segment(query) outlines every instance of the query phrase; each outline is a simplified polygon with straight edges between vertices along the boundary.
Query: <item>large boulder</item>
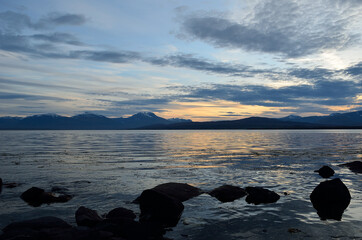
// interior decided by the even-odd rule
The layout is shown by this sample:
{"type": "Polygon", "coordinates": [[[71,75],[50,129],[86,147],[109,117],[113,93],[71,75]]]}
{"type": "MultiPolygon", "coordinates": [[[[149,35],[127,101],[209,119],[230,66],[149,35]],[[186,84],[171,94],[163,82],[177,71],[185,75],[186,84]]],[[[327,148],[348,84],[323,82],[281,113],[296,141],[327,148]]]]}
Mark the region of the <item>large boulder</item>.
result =
{"type": "Polygon", "coordinates": [[[112,210],[105,216],[108,219],[129,219],[133,220],[137,217],[136,216],[133,211],[125,208],[120,207],[112,210]]]}
{"type": "Polygon", "coordinates": [[[343,164],[337,165],[343,167],[348,167],[352,172],[357,173],[362,173],[362,162],[360,161],[354,161],[352,162],[343,164]]]}
{"type": "Polygon", "coordinates": [[[319,184],[313,191],[310,196],[310,199],[319,216],[323,220],[330,219],[341,220],[344,211],[348,206],[351,200],[351,196],[348,189],[340,179],[336,177],[336,179],[326,181],[319,184]]]}
{"type": "Polygon", "coordinates": [[[314,172],[318,172],[320,176],[324,178],[328,178],[334,175],[334,173],[335,173],[333,169],[328,166],[324,165],[326,166],[321,167],[319,170],[315,170],[314,172]]]}
{"type": "Polygon", "coordinates": [[[236,186],[228,185],[224,185],[217,188],[208,193],[212,196],[218,199],[219,201],[224,202],[231,202],[235,200],[243,197],[248,194],[246,192],[243,188],[241,188],[236,186]]]}
{"type": "Polygon", "coordinates": [[[97,211],[96,211],[83,206],[79,207],[75,213],[75,217],[77,225],[80,226],[94,227],[94,226],[103,221],[103,218],[98,215],[97,211]]]}
{"type": "MultiPolygon", "coordinates": [[[[170,182],[172,183],[167,183],[161,184],[151,189],[156,191],[167,195],[179,200],[179,201],[183,202],[192,198],[198,196],[204,192],[201,189],[197,188],[185,183],[176,183],[170,182]]],[[[139,203],[139,196],[137,199],[132,202],[136,203],[139,203]]]]}
{"type": "Polygon", "coordinates": [[[20,197],[26,202],[30,205],[36,207],[40,206],[40,205],[45,203],[47,204],[59,202],[65,202],[69,201],[72,197],[73,196],[67,195],[63,195],[55,196],[53,193],[49,192],[45,192],[44,189],[39,188],[35,187],[33,187],[22,193],[20,197]]]}
{"type": "Polygon", "coordinates": [[[164,227],[172,227],[176,226],[180,218],[183,211],[184,207],[181,201],[154,189],[150,189],[142,192],[141,196],[139,198],[139,202],[141,213],[139,219],[141,223],[148,222],[157,223],[164,227]]]}
{"type": "Polygon", "coordinates": [[[245,200],[246,200],[247,203],[252,203],[256,205],[263,203],[264,204],[268,203],[272,203],[277,202],[280,198],[280,196],[276,193],[267,189],[265,189],[261,187],[246,187],[246,189],[245,189],[248,194],[248,195],[245,200]]]}

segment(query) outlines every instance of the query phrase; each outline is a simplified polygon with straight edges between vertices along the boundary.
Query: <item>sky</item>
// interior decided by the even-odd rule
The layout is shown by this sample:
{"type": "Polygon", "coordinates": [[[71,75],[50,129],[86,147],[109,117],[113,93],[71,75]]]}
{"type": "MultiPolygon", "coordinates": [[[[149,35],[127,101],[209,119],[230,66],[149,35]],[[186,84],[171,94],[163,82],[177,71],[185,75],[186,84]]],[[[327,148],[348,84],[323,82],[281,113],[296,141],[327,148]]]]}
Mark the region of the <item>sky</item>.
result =
{"type": "Polygon", "coordinates": [[[0,0],[0,116],[23,116],[52,113],[68,116],[89,112],[110,117],[126,117],[142,111],[152,112],[164,118],[183,118],[198,121],[239,119],[253,116],[280,117],[291,115],[309,116],[362,110],[362,0],[202,0],[198,1],[184,0],[121,0],[72,0],[0,0]]]}

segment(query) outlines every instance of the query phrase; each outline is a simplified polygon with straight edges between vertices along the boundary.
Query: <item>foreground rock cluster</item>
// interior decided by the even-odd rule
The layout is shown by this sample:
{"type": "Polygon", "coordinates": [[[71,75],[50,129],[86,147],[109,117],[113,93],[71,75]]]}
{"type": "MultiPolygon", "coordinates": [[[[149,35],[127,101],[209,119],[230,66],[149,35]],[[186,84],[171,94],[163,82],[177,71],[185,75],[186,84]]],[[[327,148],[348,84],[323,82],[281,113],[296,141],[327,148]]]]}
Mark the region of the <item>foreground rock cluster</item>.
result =
{"type": "MultiPolygon", "coordinates": [[[[225,185],[216,188],[208,192],[184,183],[166,183],[144,191],[132,203],[139,204],[140,212],[138,220],[136,214],[131,210],[119,207],[103,215],[99,215],[97,211],[82,206],[77,209],[75,213],[76,226],[72,226],[61,219],[54,217],[43,217],[25,221],[11,223],[4,228],[0,240],[43,240],[59,240],[63,239],[70,240],[91,240],[95,239],[106,240],[163,240],[167,230],[177,225],[184,209],[183,202],[204,193],[208,194],[223,203],[237,200],[246,196],[245,201],[250,204],[265,204],[277,202],[280,198],[278,194],[270,190],[259,187],[250,187],[242,188],[237,186],[225,185]]],[[[350,192],[339,178],[335,178],[320,183],[309,196],[313,206],[322,220],[330,219],[341,220],[344,211],[349,205],[351,198],[350,192]]],[[[55,188],[48,192],[35,186],[22,193],[21,198],[30,205],[36,207],[42,204],[49,204],[69,201],[73,196],[66,194],[55,194],[60,190],[55,188]]],[[[324,166],[317,171],[324,179],[334,175],[334,170],[327,166],[324,166]]],[[[361,169],[361,161],[343,165],[358,173],[361,169]]],[[[0,177],[0,191],[5,184],[0,177]]]]}
{"type": "MultiPolygon", "coordinates": [[[[123,208],[117,208],[101,216],[96,211],[83,206],[79,207],[75,213],[75,219],[78,226],[72,226],[60,219],[55,217],[45,217],[19,222],[12,223],[3,229],[3,235],[0,236],[0,240],[11,239],[46,239],[53,240],[68,239],[81,240],[85,239],[134,240],[162,240],[167,229],[171,228],[177,225],[184,209],[183,202],[204,193],[208,193],[222,202],[229,202],[247,196],[246,202],[256,204],[275,202],[281,197],[274,192],[260,187],[247,187],[245,190],[236,186],[224,185],[209,192],[204,192],[200,189],[184,183],[166,183],[157,186],[151,189],[144,190],[139,197],[132,202],[139,205],[140,211],[138,222],[136,215],[130,210],[123,208]]],[[[35,207],[45,203],[47,204],[67,201],[71,199],[70,195],[63,194],[58,196],[51,192],[47,192],[39,188],[33,187],[22,193],[21,198],[30,205],[35,207]]]]}

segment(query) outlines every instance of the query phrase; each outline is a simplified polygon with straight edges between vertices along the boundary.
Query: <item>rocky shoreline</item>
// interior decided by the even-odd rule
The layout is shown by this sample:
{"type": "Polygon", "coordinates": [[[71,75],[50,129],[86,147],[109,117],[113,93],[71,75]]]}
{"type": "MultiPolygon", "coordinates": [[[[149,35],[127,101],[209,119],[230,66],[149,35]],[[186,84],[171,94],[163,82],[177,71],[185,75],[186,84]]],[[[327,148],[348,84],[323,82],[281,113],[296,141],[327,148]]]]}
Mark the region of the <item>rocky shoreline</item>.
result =
{"type": "MultiPolygon", "coordinates": [[[[132,202],[139,205],[140,213],[138,220],[136,214],[131,210],[120,207],[114,209],[100,216],[97,211],[83,206],[79,207],[75,213],[76,226],[72,226],[59,218],[50,216],[12,223],[4,228],[0,240],[41,239],[58,240],[62,239],[73,240],[93,239],[116,240],[148,240],[169,239],[164,236],[166,232],[177,225],[184,209],[183,202],[203,194],[208,194],[223,203],[231,202],[244,197],[247,203],[256,205],[274,203],[280,199],[280,195],[270,190],[259,187],[248,187],[244,188],[230,185],[223,185],[210,191],[205,191],[185,183],[177,183],[169,182],[144,191],[132,202]]],[[[344,211],[349,205],[351,198],[349,191],[339,177],[319,183],[310,195],[310,199],[321,220],[332,219],[340,221],[344,211]]],[[[73,196],[56,192],[57,188],[49,192],[36,187],[32,187],[23,193],[20,197],[31,206],[36,207],[45,204],[60,203],[70,201],[73,196]]],[[[346,167],[357,174],[362,172],[362,162],[356,161],[337,166],[346,167]]],[[[328,178],[334,175],[334,170],[327,166],[324,166],[317,171],[324,178],[328,178]]],[[[0,177],[0,194],[3,187],[7,188],[16,187],[16,183],[4,183],[0,177]]]]}

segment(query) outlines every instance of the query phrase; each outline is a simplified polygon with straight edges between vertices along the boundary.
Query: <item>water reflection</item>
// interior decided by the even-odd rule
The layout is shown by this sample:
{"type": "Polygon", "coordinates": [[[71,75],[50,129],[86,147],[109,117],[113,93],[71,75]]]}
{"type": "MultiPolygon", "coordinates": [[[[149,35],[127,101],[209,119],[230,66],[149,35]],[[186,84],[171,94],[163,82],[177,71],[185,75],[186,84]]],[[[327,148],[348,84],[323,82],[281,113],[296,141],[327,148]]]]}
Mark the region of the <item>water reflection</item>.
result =
{"type": "Polygon", "coordinates": [[[351,230],[357,223],[361,224],[362,214],[362,182],[359,176],[335,165],[348,161],[359,160],[362,153],[362,131],[291,131],[217,131],[3,131],[0,135],[0,177],[9,182],[19,182],[24,184],[10,191],[3,191],[0,197],[0,203],[8,208],[0,208],[0,227],[15,219],[30,217],[36,215],[56,215],[72,222],[75,209],[82,204],[95,209],[101,213],[120,206],[139,211],[137,207],[129,203],[145,189],[167,182],[185,182],[209,191],[226,183],[242,187],[251,186],[262,186],[283,195],[276,204],[261,206],[249,206],[242,198],[232,203],[222,204],[207,195],[202,195],[185,203],[185,209],[180,224],[168,235],[178,240],[181,234],[187,234],[190,239],[225,239],[237,239],[241,236],[255,238],[276,238],[282,234],[288,234],[288,228],[297,228],[303,231],[298,236],[307,237],[343,235],[362,236],[361,230],[351,230]],[[351,204],[345,211],[342,222],[321,222],[309,199],[310,194],[322,179],[313,171],[326,164],[331,165],[349,189],[352,196],[351,204]],[[43,206],[35,210],[23,205],[17,196],[33,185],[49,190],[54,184],[66,187],[75,197],[64,205],[43,206]],[[331,232],[327,230],[331,224],[336,226],[331,232]],[[75,184],[80,181],[89,181],[90,183],[75,184]],[[284,196],[284,191],[290,195],[284,196]]]}

